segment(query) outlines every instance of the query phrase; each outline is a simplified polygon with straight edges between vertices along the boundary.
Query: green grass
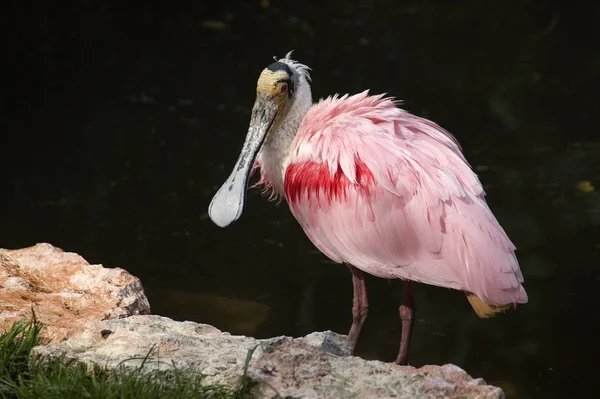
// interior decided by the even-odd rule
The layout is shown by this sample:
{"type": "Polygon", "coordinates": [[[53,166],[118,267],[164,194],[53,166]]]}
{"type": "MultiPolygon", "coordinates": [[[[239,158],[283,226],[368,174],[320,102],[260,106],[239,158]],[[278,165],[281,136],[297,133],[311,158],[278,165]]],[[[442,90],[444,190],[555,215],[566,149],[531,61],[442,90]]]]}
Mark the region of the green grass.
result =
{"type": "Polygon", "coordinates": [[[35,320],[31,321],[23,321],[15,323],[12,328],[0,335],[0,398],[17,398],[30,399],[55,398],[59,399],[100,398],[211,398],[244,399],[250,397],[251,382],[246,377],[238,388],[205,384],[201,374],[184,373],[176,369],[168,375],[159,376],[151,373],[145,373],[140,370],[126,372],[122,370],[101,370],[89,371],[82,365],[67,366],[62,360],[44,364],[40,361],[32,361],[29,357],[30,350],[39,343],[39,335],[42,325],[35,320]]]}

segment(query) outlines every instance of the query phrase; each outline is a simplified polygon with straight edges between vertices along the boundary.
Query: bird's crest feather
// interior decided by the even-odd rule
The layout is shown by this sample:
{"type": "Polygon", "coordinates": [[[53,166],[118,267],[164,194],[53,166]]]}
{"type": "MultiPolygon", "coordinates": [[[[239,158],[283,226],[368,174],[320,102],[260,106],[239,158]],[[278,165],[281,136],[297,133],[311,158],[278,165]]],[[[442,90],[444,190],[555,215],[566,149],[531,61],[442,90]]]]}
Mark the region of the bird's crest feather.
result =
{"type": "Polygon", "coordinates": [[[294,50],[290,50],[285,57],[278,60],[280,62],[282,62],[290,66],[306,79],[307,83],[311,81],[310,72],[311,68],[306,65],[292,59],[291,57],[294,50]]]}

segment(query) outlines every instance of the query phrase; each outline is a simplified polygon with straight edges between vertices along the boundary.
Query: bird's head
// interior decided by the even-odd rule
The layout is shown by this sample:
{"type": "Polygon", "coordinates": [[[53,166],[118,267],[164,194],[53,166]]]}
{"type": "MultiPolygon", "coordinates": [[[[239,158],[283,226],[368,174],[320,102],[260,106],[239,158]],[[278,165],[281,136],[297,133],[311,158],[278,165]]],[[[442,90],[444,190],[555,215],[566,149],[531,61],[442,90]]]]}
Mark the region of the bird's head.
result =
{"type": "Polygon", "coordinates": [[[308,67],[292,60],[290,52],[283,58],[269,65],[261,72],[257,84],[257,95],[252,111],[250,123],[244,144],[235,166],[229,177],[213,198],[209,207],[209,216],[217,226],[225,227],[240,217],[244,207],[247,184],[255,161],[263,146],[281,132],[287,132],[297,128],[312,101],[310,92],[308,67]]]}
{"type": "Polygon", "coordinates": [[[257,95],[253,109],[248,134],[255,130],[260,134],[264,142],[269,141],[287,119],[289,113],[295,111],[298,104],[299,97],[304,97],[308,90],[310,103],[310,95],[308,67],[290,59],[291,51],[286,57],[275,62],[266,67],[261,73],[258,80],[256,89],[257,95]]]}

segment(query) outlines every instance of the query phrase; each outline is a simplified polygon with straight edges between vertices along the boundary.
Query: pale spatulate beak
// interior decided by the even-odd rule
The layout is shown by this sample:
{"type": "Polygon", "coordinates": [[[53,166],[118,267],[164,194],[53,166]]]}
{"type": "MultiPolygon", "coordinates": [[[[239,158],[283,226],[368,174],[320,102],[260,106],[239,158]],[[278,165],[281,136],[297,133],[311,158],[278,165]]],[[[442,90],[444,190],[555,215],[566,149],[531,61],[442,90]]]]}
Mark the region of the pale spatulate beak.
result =
{"type": "Polygon", "coordinates": [[[279,111],[279,105],[272,95],[259,92],[254,105],[247,135],[241,152],[231,174],[214,196],[209,206],[209,216],[214,223],[221,227],[226,227],[240,217],[244,208],[249,177],[256,159],[275,120],[279,111]]]}

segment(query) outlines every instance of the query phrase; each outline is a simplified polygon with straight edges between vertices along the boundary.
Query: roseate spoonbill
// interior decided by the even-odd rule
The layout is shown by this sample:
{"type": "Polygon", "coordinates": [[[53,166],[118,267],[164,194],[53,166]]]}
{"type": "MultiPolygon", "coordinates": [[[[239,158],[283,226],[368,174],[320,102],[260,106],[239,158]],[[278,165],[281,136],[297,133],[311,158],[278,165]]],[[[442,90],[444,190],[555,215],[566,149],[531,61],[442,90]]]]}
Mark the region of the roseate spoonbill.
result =
{"type": "Polygon", "coordinates": [[[284,196],[292,212],[314,245],[333,261],[346,264],[351,271],[353,286],[352,324],[348,336],[353,351],[368,313],[368,301],[363,271],[386,279],[397,278],[405,280],[405,298],[400,310],[402,329],[397,363],[406,364],[414,304],[409,283],[413,281],[463,291],[478,316],[484,318],[528,300],[514,246],[488,207],[482,185],[466,160],[456,139],[448,132],[433,122],[398,108],[393,100],[382,95],[369,96],[367,91],[354,95],[334,96],[312,104],[309,67],[291,59],[291,52],[263,70],[257,82],[257,94],[246,139],[232,173],[215,195],[209,207],[209,216],[217,226],[225,227],[240,217],[243,211],[248,180],[255,167],[260,170],[260,184],[275,197],[284,196]]]}

